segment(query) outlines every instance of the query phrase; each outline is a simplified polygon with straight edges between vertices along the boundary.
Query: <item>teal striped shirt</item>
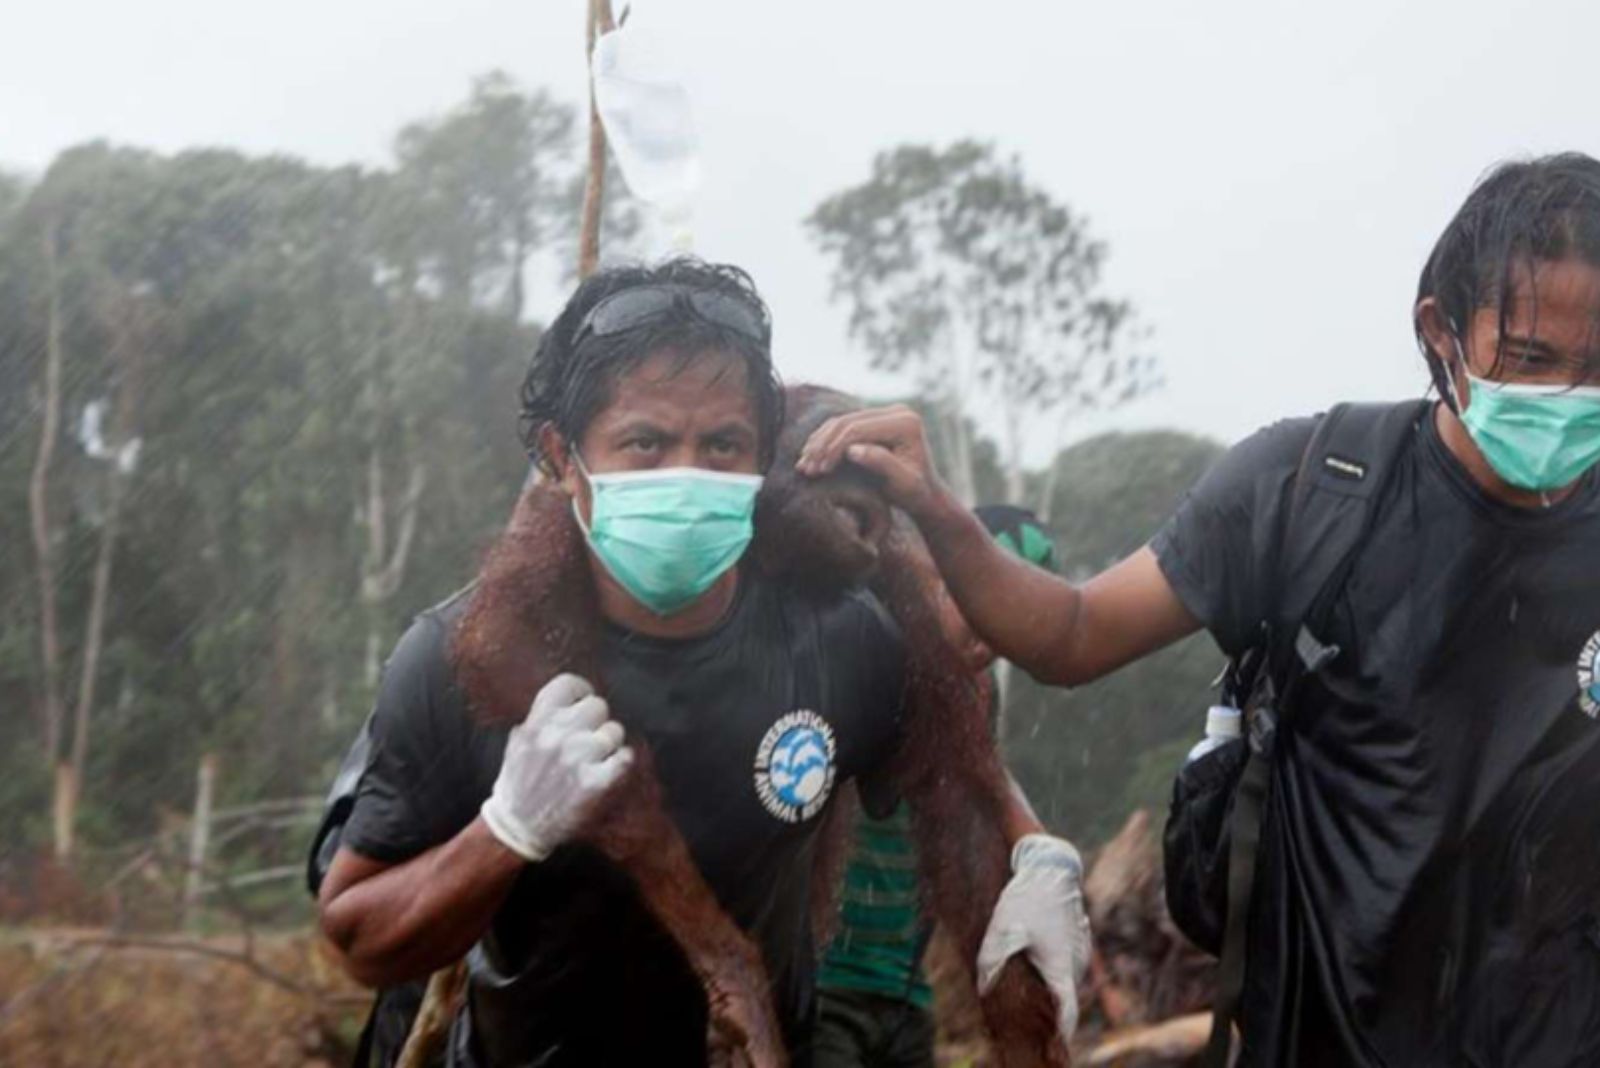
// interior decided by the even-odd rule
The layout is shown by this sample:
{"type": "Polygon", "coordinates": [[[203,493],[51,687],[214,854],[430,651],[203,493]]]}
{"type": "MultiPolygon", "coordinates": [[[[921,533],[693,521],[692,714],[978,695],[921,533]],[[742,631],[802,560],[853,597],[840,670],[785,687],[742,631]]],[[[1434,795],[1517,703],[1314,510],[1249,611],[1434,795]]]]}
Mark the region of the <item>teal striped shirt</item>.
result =
{"type": "Polygon", "coordinates": [[[915,851],[911,837],[909,811],[903,802],[882,821],[863,817],[858,824],[853,852],[848,863],[841,892],[840,930],[827,950],[818,977],[819,987],[887,995],[925,1008],[932,1007],[932,993],[921,968],[918,952],[924,947],[915,851]]]}

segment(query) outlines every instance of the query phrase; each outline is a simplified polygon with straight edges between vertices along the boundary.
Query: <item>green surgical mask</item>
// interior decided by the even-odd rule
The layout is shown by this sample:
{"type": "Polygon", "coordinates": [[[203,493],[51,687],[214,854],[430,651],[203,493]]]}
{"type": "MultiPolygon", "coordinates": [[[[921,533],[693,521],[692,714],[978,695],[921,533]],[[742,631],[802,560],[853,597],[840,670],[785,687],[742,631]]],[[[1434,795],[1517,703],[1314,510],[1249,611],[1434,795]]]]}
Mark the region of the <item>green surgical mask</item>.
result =
{"type": "Polygon", "coordinates": [[[1478,378],[1468,373],[1470,403],[1460,416],[1488,463],[1509,484],[1533,492],[1548,492],[1570,485],[1600,461],[1600,387],[1503,383],[1478,378]]]}
{"type": "Polygon", "coordinates": [[[591,475],[574,451],[574,458],[591,487],[591,522],[585,526],[574,499],[574,513],[599,561],[633,598],[660,616],[671,615],[695,601],[740,559],[753,537],[753,511],[763,477],[686,467],[591,475]]]}

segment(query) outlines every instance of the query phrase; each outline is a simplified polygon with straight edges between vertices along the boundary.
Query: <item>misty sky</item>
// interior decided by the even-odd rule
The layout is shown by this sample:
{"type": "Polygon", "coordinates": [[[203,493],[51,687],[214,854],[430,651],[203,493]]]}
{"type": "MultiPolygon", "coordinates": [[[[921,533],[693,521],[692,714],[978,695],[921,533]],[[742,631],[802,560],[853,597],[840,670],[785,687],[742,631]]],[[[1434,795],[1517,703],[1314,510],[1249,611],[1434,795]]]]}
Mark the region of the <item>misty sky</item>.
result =
{"type": "MultiPolygon", "coordinates": [[[[1409,334],[1409,305],[1422,257],[1475,178],[1497,158],[1568,148],[1600,153],[1592,57],[1600,6],[1591,2],[1240,2],[956,3],[635,0],[633,17],[677,41],[696,106],[707,166],[697,251],[747,266],[774,307],[779,365],[787,377],[881,390],[845,337],[843,309],[827,302],[827,268],[799,223],[823,196],[865,177],[873,152],[899,142],[981,137],[1019,154],[1033,179],[1084,212],[1113,251],[1107,281],[1139,306],[1168,379],[1162,393],[1111,417],[1072,428],[1075,436],[1106,427],[1179,426],[1232,440],[1279,416],[1304,413],[1340,399],[1416,396],[1426,379],[1409,334]]],[[[204,144],[293,153],[321,162],[382,162],[398,125],[462,101],[472,76],[497,67],[577,103],[584,91],[582,0],[282,0],[269,4],[144,0],[136,5],[63,1],[11,10],[0,50],[0,163],[37,170],[62,148],[93,136],[168,150],[204,144]]],[[[560,294],[544,291],[534,311],[547,319],[560,294]]]]}

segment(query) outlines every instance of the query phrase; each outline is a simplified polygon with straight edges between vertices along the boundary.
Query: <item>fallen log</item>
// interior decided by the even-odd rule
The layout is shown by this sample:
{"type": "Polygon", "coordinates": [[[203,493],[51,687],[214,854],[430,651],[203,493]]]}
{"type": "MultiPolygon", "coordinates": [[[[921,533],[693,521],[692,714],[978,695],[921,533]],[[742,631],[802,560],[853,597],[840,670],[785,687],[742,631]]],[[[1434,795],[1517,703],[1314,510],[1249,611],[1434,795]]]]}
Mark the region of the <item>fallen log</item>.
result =
{"type": "Polygon", "coordinates": [[[1189,942],[1177,929],[1166,910],[1160,848],[1149,812],[1137,810],[1129,818],[1116,836],[1100,851],[1085,880],[1085,894],[1100,959],[1097,978],[1106,1029],[1149,1024],[1208,1008],[1213,994],[1215,960],[1189,942]]]}
{"type": "Polygon", "coordinates": [[[1204,1050],[1210,1031],[1212,1018],[1210,1012],[1196,1012],[1149,1025],[1143,1025],[1108,1034],[1083,1057],[1084,1065],[1112,1065],[1134,1057],[1151,1058],[1170,1064],[1183,1064],[1198,1056],[1204,1050]]]}

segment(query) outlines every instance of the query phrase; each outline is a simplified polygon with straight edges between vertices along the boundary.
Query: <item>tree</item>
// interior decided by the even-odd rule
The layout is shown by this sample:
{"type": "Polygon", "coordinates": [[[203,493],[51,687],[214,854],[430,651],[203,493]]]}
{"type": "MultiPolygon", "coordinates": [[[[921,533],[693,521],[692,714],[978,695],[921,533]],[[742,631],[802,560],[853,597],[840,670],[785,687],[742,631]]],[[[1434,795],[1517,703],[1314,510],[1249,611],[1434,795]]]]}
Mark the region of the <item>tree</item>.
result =
{"type": "Polygon", "coordinates": [[[141,388],[159,315],[151,307],[149,244],[130,233],[129,221],[149,211],[151,159],[141,154],[112,152],[94,145],[61,158],[29,196],[18,233],[38,240],[36,283],[42,305],[42,415],[28,494],[38,591],[44,749],[53,766],[52,828],[57,859],[71,858],[92,718],[100,679],[108,602],[127,481],[137,460],[141,388]],[[57,450],[64,436],[75,437],[80,466],[99,469],[95,498],[75,515],[95,528],[92,574],[83,623],[77,637],[79,672],[70,723],[64,681],[66,638],[57,609],[64,531],[56,519],[52,488],[57,450]],[[74,426],[63,421],[69,350],[76,378],[89,380],[88,390],[75,399],[81,417],[74,426]]]}
{"type": "MultiPolygon", "coordinates": [[[[29,183],[0,173],[0,712],[0,760],[0,902],[40,849],[70,857],[79,880],[129,859],[118,852],[192,807],[196,764],[215,757],[217,805],[319,793],[372,701],[379,656],[416,611],[465,585],[513,504],[529,465],[517,439],[517,389],[540,332],[526,314],[531,278],[556,278],[574,259],[580,169],[571,107],[494,74],[479,80],[461,106],[405,127],[386,166],[333,167],[217,149],[166,154],[95,142],[67,149],[29,183]]],[[[280,831],[278,864],[300,852],[304,828],[280,831]]],[[[630,212],[608,196],[608,224],[627,228],[630,212]]]]}
{"type": "Polygon", "coordinates": [[[26,197],[27,185],[22,177],[0,169],[0,227],[7,225],[15,216],[26,197]]]}
{"type": "Polygon", "coordinates": [[[1030,433],[1042,428],[1053,451],[1072,416],[1094,408],[1116,407],[1151,386],[1153,362],[1136,350],[1130,303],[1104,294],[1100,280],[1107,246],[1091,237],[1084,219],[1027,180],[1017,159],[999,159],[991,146],[964,140],[943,150],[907,144],[876,156],[869,180],[826,199],[806,221],[813,237],[833,262],[833,294],[850,306],[849,333],[866,347],[875,369],[908,373],[937,416],[931,427],[953,462],[949,470],[956,493],[973,504],[971,420],[993,412],[1000,420],[1008,500],[1025,503],[1024,453],[1030,433]]]}
{"type": "Polygon", "coordinates": [[[28,191],[23,179],[0,171],[0,593],[0,707],[9,710],[27,709],[31,714],[0,715],[0,818],[46,810],[48,769],[41,753],[47,718],[36,682],[39,650],[33,516],[29,501],[39,437],[37,422],[43,412],[37,339],[26,318],[31,299],[26,268],[40,247],[21,235],[21,208],[28,191]]]}
{"type": "Polygon", "coordinates": [[[423,269],[446,301],[499,304],[513,320],[521,318],[526,298],[525,273],[529,259],[559,228],[573,158],[575,117],[572,108],[551,99],[545,92],[523,93],[504,72],[492,72],[475,80],[468,102],[443,117],[410,124],[395,139],[398,168],[392,188],[397,207],[408,216],[402,229],[412,241],[414,252],[398,258],[423,269]]]}
{"type": "Polygon", "coordinates": [[[529,262],[538,252],[548,255],[573,230],[576,126],[573,110],[542,92],[522,92],[506,74],[494,72],[475,80],[467,103],[440,117],[406,125],[395,139],[396,171],[374,178],[364,225],[366,242],[381,280],[378,291],[367,295],[385,314],[364,316],[369,332],[360,342],[363,385],[353,410],[364,438],[364,478],[355,507],[366,534],[359,566],[360,600],[365,613],[364,679],[375,687],[381,648],[392,635],[385,621],[404,582],[427,487],[457,476],[449,470],[433,470],[442,399],[448,397],[459,370],[438,356],[458,350],[485,313],[503,315],[514,331],[523,318],[529,262]]]}
{"type": "Polygon", "coordinates": [[[222,801],[316,790],[374,693],[377,655],[415,610],[461,585],[512,503],[527,466],[516,443],[514,394],[538,331],[520,320],[519,265],[572,231],[573,154],[540,134],[561,106],[490,79],[453,119],[411,127],[412,169],[327,168],[215,149],[164,156],[94,143],[64,152],[32,187],[0,183],[0,582],[0,702],[37,714],[1,718],[0,807],[8,819],[28,806],[27,842],[48,838],[68,857],[80,829],[118,839],[166,809],[186,810],[197,758],[220,754],[222,801]],[[497,168],[448,167],[424,127],[476,159],[510,143],[546,155],[497,168]],[[506,115],[536,127],[519,135],[506,115]]]}

